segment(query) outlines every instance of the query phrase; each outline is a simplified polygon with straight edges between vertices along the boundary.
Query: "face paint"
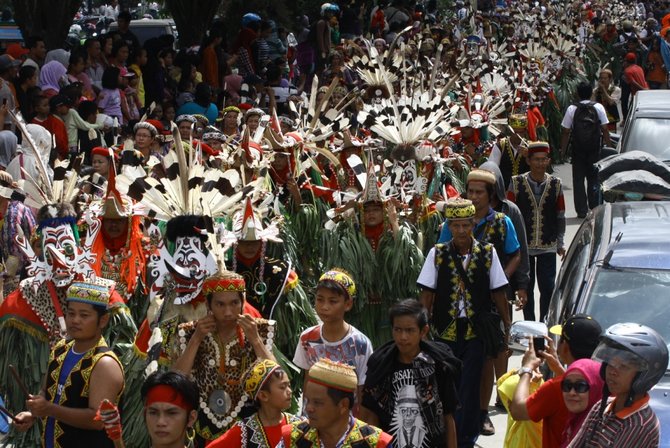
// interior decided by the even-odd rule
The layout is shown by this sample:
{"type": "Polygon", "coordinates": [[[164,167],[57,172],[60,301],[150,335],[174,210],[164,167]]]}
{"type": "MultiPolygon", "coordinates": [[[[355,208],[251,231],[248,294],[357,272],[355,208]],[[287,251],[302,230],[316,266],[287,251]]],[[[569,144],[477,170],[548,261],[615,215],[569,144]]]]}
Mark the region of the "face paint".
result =
{"type": "Polygon", "coordinates": [[[205,279],[216,272],[216,263],[211,253],[205,254],[206,249],[200,238],[196,237],[183,237],[177,239],[174,254],[171,258],[165,260],[166,266],[173,278],[176,284],[177,297],[175,303],[181,304],[190,302],[200,294],[205,279]]]}
{"type": "Polygon", "coordinates": [[[77,264],[77,259],[81,252],[77,244],[74,234],[70,225],[65,224],[55,227],[47,227],[42,230],[42,241],[43,253],[46,261],[51,270],[50,277],[56,287],[61,288],[67,286],[73,281],[77,264]]]}

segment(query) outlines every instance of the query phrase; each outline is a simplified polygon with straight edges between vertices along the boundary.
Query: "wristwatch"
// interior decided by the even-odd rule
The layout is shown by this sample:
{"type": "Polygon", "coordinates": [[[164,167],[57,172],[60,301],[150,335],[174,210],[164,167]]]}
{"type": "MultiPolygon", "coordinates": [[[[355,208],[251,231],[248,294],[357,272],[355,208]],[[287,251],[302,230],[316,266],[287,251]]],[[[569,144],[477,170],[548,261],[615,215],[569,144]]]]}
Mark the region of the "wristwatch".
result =
{"type": "Polygon", "coordinates": [[[517,372],[518,375],[521,376],[524,374],[528,374],[532,375],[533,369],[532,369],[528,367],[521,367],[517,372]]]}

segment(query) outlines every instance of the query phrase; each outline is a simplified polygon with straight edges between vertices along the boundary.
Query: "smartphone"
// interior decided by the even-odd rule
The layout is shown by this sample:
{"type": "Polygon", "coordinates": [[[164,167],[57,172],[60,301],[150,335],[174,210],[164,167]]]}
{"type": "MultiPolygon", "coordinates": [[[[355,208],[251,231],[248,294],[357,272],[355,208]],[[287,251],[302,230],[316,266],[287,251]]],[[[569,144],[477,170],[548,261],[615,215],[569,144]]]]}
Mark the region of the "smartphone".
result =
{"type": "Polygon", "coordinates": [[[538,337],[533,337],[533,343],[536,356],[540,357],[539,353],[540,351],[544,351],[545,349],[545,341],[544,337],[540,336],[538,337]]]}
{"type": "Polygon", "coordinates": [[[7,104],[7,98],[4,98],[2,102],[3,106],[7,104]]]}

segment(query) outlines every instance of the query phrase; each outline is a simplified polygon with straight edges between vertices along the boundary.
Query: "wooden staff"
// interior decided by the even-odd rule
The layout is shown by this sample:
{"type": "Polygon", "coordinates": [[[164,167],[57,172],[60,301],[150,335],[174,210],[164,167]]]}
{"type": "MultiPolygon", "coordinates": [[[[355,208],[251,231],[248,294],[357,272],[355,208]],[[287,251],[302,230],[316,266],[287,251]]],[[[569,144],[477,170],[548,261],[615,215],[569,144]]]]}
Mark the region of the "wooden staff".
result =
{"type": "Polygon", "coordinates": [[[18,384],[20,388],[24,394],[26,399],[29,399],[31,395],[28,389],[23,381],[20,376],[17,370],[14,366],[10,364],[9,367],[11,373],[14,378],[18,384]]]}

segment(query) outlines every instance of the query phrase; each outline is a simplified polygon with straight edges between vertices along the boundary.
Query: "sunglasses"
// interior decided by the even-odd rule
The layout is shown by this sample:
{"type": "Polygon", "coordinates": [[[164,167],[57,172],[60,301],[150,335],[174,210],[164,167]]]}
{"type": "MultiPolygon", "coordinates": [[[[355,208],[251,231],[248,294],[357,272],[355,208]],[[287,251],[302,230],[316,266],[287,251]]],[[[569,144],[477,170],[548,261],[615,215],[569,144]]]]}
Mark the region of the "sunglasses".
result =
{"type": "Polygon", "coordinates": [[[571,382],[564,379],[561,383],[561,390],[567,393],[574,389],[576,393],[587,393],[590,389],[590,385],[585,381],[579,380],[581,381],[571,382]]]}

